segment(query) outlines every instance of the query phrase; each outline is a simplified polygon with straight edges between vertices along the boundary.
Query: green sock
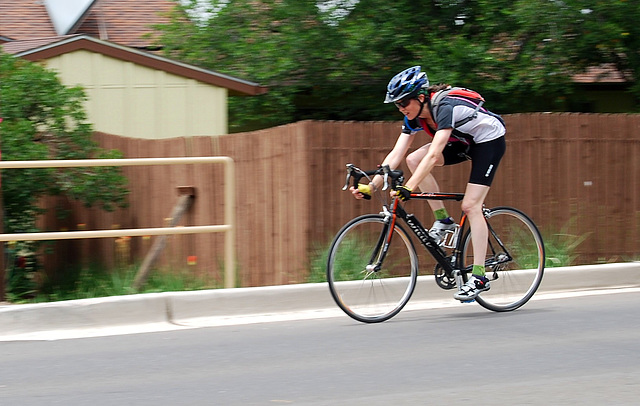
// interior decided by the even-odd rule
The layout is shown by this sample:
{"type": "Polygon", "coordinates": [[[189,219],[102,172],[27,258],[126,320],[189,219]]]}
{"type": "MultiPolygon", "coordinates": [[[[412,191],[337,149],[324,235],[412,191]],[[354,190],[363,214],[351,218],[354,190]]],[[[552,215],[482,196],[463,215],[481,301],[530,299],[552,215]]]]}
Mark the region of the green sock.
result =
{"type": "Polygon", "coordinates": [[[448,218],[449,216],[448,212],[447,212],[446,208],[442,208],[434,211],[435,219],[438,220],[443,220],[448,218]]]}
{"type": "Polygon", "coordinates": [[[485,266],[481,265],[473,265],[472,274],[472,275],[481,276],[485,276],[485,266]]]}

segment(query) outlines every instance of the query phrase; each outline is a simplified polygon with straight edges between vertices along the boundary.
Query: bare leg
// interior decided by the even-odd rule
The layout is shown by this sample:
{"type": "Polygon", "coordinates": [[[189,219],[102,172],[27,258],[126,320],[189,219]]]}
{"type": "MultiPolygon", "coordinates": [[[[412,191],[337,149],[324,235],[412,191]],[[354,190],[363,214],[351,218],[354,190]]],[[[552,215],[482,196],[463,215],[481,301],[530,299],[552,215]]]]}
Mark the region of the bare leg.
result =
{"type": "Polygon", "coordinates": [[[484,266],[487,247],[488,233],[487,225],[482,212],[483,204],[490,188],[487,186],[469,183],[467,186],[464,199],[462,202],[462,210],[466,213],[469,223],[471,231],[473,246],[474,265],[480,265],[484,266]]]}
{"type": "MultiPolygon", "coordinates": [[[[426,154],[431,144],[426,144],[407,156],[406,161],[407,165],[413,173],[426,154]]],[[[430,173],[420,182],[419,186],[421,191],[435,193],[440,192],[440,188],[434,176],[430,173]]],[[[445,207],[443,202],[438,200],[428,200],[428,203],[434,212],[445,207]]],[[[437,165],[441,167],[444,163],[444,158],[440,157],[437,165]]]]}

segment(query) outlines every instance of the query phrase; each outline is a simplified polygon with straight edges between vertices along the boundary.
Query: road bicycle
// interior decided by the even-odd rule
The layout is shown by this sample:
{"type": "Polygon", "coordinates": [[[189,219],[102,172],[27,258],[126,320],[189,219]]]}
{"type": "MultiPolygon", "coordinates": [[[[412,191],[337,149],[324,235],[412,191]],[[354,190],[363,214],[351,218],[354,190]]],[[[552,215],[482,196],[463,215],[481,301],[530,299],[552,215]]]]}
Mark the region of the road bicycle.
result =
{"type": "MultiPolygon", "coordinates": [[[[382,175],[385,185],[373,195],[382,202],[382,211],[377,214],[361,215],[346,223],[335,236],[328,253],[327,278],[331,294],[336,303],[347,315],[360,322],[373,323],[386,321],[399,313],[411,298],[418,280],[418,257],[411,235],[424,247],[436,261],[433,278],[439,287],[448,290],[459,288],[469,279],[473,264],[472,239],[466,215],[462,214],[459,224],[438,243],[414,215],[407,212],[399,197],[389,197],[388,188],[397,189],[404,181],[402,171],[383,166],[372,171],[364,171],[349,163],[344,190],[348,190],[350,179],[356,189],[363,177],[370,181],[375,175],[382,175]]],[[[477,296],[475,301],[486,309],[498,312],[514,311],[524,305],[534,294],[542,281],[545,263],[545,251],[542,237],[534,222],[521,211],[510,207],[483,208],[489,233],[485,263],[486,275],[490,281],[490,289],[477,296]]],[[[428,200],[461,201],[465,195],[460,193],[411,193],[411,200],[428,200]]]]}

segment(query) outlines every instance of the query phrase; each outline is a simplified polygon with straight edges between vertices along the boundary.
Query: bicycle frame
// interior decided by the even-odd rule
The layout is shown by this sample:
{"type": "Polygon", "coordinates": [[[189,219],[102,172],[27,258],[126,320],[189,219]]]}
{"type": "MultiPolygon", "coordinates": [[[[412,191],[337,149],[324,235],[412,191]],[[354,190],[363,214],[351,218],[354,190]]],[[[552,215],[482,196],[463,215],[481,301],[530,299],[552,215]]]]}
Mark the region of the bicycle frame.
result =
{"type": "MultiPolygon", "coordinates": [[[[463,213],[455,237],[455,243],[452,248],[452,252],[450,256],[441,248],[413,214],[407,213],[397,198],[392,201],[392,210],[390,211],[385,207],[386,213],[391,219],[390,226],[385,230],[386,238],[382,254],[376,257],[380,258],[371,270],[378,270],[385,256],[386,250],[390,244],[394,226],[398,218],[403,220],[423,246],[443,269],[448,274],[454,275],[455,270],[465,274],[471,272],[472,266],[463,267],[463,260],[461,256],[463,239],[467,230],[467,215],[463,213]]],[[[494,238],[504,255],[497,258],[493,256],[485,262],[485,267],[490,268],[513,259],[506,248],[487,220],[488,233],[494,238]]],[[[458,193],[418,193],[410,195],[413,200],[451,200],[460,201],[464,198],[464,194],[458,193]]],[[[490,243],[489,247],[493,253],[497,252],[490,243]]]]}
{"type": "MultiPolygon", "coordinates": [[[[396,222],[400,219],[407,225],[422,245],[443,268],[448,273],[452,274],[456,269],[464,272],[469,270],[463,270],[460,258],[462,240],[466,226],[467,220],[466,214],[463,214],[460,223],[460,227],[457,233],[455,245],[452,252],[452,256],[447,256],[447,254],[429,234],[416,217],[412,214],[407,213],[397,197],[391,203],[391,211],[384,205],[384,213],[388,219],[388,226],[383,234],[385,236],[383,245],[381,240],[377,246],[383,250],[379,255],[373,254],[370,263],[369,270],[374,271],[378,270],[386,255],[386,252],[390,244],[396,222]],[[377,262],[373,262],[377,257],[377,262]]],[[[418,193],[410,195],[413,200],[452,200],[459,201],[464,198],[464,194],[456,193],[418,193]]],[[[377,248],[374,252],[378,252],[377,248]]]]}
{"type": "MultiPolygon", "coordinates": [[[[467,231],[467,216],[463,213],[460,220],[455,243],[452,247],[452,252],[450,256],[441,248],[415,216],[406,212],[401,204],[399,198],[394,197],[390,203],[391,211],[387,205],[383,203],[383,212],[386,217],[387,226],[382,234],[366,268],[369,273],[379,271],[389,248],[395,225],[399,217],[409,227],[421,244],[444,270],[448,275],[456,275],[455,271],[460,271],[460,274],[468,274],[471,270],[471,266],[463,267],[463,258],[461,258],[463,239],[467,231]]],[[[376,175],[384,176],[385,191],[389,184],[387,179],[391,178],[391,188],[403,183],[402,171],[392,171],[386,166],[373,171],[363,171],[351,164],[347,164],[347,176],[343,190],[347,190],[351,178],[356,188],[361,178],[376,175]]],[[[429,200],[460,201],[464,199],[464,193],[411,193],[411,200],[429,200]]],[[[485,263],[486,267],[494,266],[512,259],[505,246],[487,221],[488,233],[493,236],[506,255],[500,258],[493,258],[485,263]]],[[[494,253],[494,248],[490,247],[494,253]]],[[[466,281],[464,275],[462,279],[466,281]]]]}

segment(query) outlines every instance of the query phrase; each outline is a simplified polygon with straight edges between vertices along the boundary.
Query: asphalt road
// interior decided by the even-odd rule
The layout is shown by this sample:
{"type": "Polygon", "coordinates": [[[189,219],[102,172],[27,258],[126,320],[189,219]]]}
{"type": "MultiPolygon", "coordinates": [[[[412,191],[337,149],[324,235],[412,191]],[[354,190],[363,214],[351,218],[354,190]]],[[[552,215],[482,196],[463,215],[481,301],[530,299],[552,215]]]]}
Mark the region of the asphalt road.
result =
{"type": "Polygon", "coordinates": [[[352,405],[637,405],[640,392],[640,290],[631,288],[626,293],[598,294],[532,301],[516,312],[496,314],[472,304],[436,309],[405,311],[390,321],[375,325],[358,324],[345,316],[316,319],[214,327],[153,333],[52,341],[0,342],[0,405],[38,405],[352,405]]]}

